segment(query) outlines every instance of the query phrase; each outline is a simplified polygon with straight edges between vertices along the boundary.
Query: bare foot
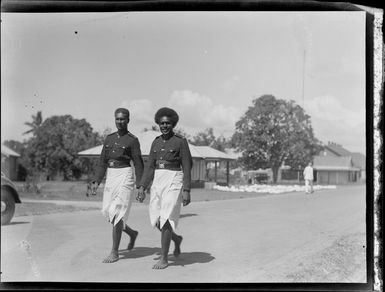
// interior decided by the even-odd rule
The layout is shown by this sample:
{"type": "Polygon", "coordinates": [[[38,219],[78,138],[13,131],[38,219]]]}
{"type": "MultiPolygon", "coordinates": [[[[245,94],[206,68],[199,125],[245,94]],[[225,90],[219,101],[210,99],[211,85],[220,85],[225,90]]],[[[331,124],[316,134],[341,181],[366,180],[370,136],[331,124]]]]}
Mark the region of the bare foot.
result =
{"type": "Polygon", "coordinates": [[[103,263],[111,263],[115,262],[119,260],[119,257],[117,253],[113,252],[111,252],[110,255],[103,260],[103,263]]]}
{"type": "Polygon", "coordinates": [[[130,242],[127,247],[127,250],[131,250],[133,249],[135,245],[135,241],[138,235],[138,231],[134,231],[134,235],[130,237],[130,242]]]}
{"type": "Polygon", "coordinates": [[[168,265],[168,261],[166,260],[162,257],[161,258],[153,267],[153,269],[163,269],[167,267],[168,265]]]}
{"type": "Polygon", "coordinates": [[[177,240],[179,241],[175,241],[175,248],[173,253],[175,257],[178,257],[180,254],[181,253],[180,246],[183,239],[183,237],[182,236],[178,236],[179,239],[177,240]]]}

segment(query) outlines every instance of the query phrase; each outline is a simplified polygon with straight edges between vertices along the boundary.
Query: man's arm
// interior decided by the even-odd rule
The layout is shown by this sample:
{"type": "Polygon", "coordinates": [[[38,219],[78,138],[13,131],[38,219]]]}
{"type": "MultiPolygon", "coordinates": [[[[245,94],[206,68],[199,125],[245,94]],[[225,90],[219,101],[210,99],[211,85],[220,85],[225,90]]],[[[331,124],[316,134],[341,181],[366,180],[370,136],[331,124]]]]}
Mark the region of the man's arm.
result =
{"type": "Polygon", "coordinates": [[[135,138],[131,148],[131,156],[134,163],[135,169],[136,183],[136,187],[139,188],[139,186],[141,179],[143,175],[144,166],[142,157],[141,152],[139,140],[136,138],[135,138]]]}
{"type": "Polygon", "coordinates": [[[192,158],[188,144],[186,139],[184,138],[182,139],[180,151],[182,167],[183,171],[183,185],[182,200],[183,206],[187,206],[191,201],[190,191],[191,187],[191,174],[192,162],[192,158]]]}
{"type": "Polygon", "coordinates": [[[138,189],[138,194],[136,199],[140,202],[142,203],[144,200],[146,196],[145,194],[145,190],[148,186],[150,182],[153,178],[154,176],[155,168],[156,156],[154,150],[155,144],[155,140],[152,144],[149,155],[148,160],[144,168],[143,174],[140,181],[138,189]]]}
{"type": "Polygon", "coordinates": [[[154,176],[155,169],[156,155],[154,151],[156,140],[152,143],[152,144],[148,160],[144,168],[143,174],[139,184],[139,186],[143,187],[143,189],[146,189],[153,178],[154,176]]]}
{"type": "Polygon", "coordinates": [[[190,191],[191,187],[191,174],[192,162],[192,158],[188,144],[187,140],[184,138],[182,139],[180,151],[181,161],[183,172],[183,190],[190,191]]]}
{"type": "Polygon", "coordinates": [[[107,161],[106,148],[104,143],[97,168],[96,175],[94,181],[96,181],[98,185],[100,184],[103,179],[104,176],[107,168],[107,161]]]}

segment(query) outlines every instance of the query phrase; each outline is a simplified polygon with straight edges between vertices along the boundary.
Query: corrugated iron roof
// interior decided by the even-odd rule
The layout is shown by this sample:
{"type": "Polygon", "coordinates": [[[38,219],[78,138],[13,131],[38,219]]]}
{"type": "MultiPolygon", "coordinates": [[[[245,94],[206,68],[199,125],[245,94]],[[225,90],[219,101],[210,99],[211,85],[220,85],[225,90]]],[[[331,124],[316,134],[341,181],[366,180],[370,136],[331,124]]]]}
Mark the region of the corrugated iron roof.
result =
{"type": "Polygon", "coordinates": [[[20,157],[20,154],[17,153],[8,147],[3,144],[1,144],[1,154],[7,156],[7,157],[11,156],[20,157]]]}
{"type": "MultiPolygon", "coordinates": [[[[209,146],[198,146],[190,145],[194,148],[195,148],[202,158],[207,159],[211,159],[216,160],[214,159],[229,160],[233,160],[235,159],[226,153],[213,148],[209,146]]],[[[190,150],[191,152],[191,148],[190,146],[190,150]]]]}
{"type": "Polygon", "coordinates": [[[330,143],[327,145],[325,145],[325,148],[327,148],[333,152],[340,156],[351,156],[351,152],[344,148],[340,145],[335,143],[330,143]]]}
{"type": "Polygon", "coordinates": [[[78,152],[79,157],[80,156],[99,156],[101,153],[103,146],[104,145],[100,145],[78,152]]]}

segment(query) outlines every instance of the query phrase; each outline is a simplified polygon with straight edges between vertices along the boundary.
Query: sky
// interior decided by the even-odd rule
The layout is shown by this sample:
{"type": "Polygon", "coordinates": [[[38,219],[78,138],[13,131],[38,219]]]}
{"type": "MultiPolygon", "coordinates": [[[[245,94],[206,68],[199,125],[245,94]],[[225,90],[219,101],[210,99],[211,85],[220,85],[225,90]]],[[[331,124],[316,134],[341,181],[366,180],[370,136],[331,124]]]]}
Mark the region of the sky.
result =
{"type": "Polygon", "coordinates": [[[326,144],[330,141],[340,144],[349,151],[366,153],[365,116],[365,12],[309,12],[174,12],[63,13],[1,13],[1,140],[23,140],[30,136],[22,134],[30,128],[23,123],[30,122],[37,111],[42,111],[43,117],[69,114],[78,119],[86,119],[96,131],[101,133],[108,128],[115,130],[113,112],[118,107],[127,107],[132,115],[128,130],[135,134],[154,125],[154,114],[160,107],[167,106],[176,110],[181,118],[177,126],[192,136],[212,126],[215,136],[230,137],[235,129],[235,124],[251,105],[253,100],[265,94],[273,94],[277,99],[294,100],[310,115],[315,137],[326,144]]]}

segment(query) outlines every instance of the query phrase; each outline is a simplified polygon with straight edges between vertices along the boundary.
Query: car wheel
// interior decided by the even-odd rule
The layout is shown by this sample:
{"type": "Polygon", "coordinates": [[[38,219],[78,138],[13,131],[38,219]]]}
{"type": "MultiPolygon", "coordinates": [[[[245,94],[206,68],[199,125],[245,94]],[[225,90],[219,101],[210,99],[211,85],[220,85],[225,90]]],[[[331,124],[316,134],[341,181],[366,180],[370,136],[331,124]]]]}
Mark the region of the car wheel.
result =
{"type": "Polygon", "coordinates": [[[1,225],[5,225],[9,223],[11,220],[14,214],[15,210],[15,200],[13,196],[8,189],[1,189],[1,225]]]}

